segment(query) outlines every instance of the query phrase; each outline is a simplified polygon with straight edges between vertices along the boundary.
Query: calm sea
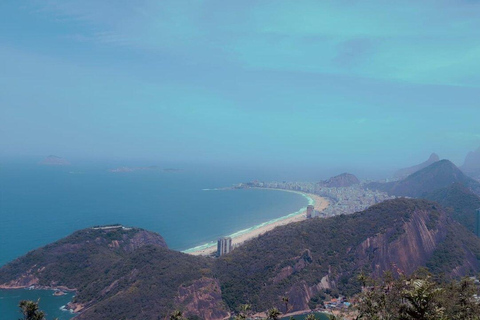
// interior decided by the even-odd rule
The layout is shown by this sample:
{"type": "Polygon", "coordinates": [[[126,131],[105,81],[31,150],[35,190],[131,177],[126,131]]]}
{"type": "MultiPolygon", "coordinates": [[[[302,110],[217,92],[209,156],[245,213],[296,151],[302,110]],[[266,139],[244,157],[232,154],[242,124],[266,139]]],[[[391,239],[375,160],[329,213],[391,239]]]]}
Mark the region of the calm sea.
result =
{"type": "MultiPolygon", "coordinates": [[[[274,176],[241,168],[214,168],[210,167],[186,168],[177,172],[166,172],[162,170],[149,170],[119,173],[108,172],[109,165],[94,165],[58,167],[49,167],[32,164],[5,163],[0,166],[0,266],[34,249],[64,237],[76,230],[97,225],[120,223],[127,226],[139,227],[160,233],[172,249],[184,250],[213,241],[219,237],[230,234],[297,211],[308,204],[308,200],[299,194],[268,190],[204,190],[225,187],[240,182],[256,179],[275,180],[274,176]]],[[[0,291],[0,312],[5,319],[16,319],[18,315],[17,303],[21,299],[41,299],[42,308],[54,317],[59,317],[54,314],[70,297],[53,297],[50,292],[17,290],[13,291],[0,291]]],[[[69,317],[68,312],[62,312],[64,319],[69,317]]]]}

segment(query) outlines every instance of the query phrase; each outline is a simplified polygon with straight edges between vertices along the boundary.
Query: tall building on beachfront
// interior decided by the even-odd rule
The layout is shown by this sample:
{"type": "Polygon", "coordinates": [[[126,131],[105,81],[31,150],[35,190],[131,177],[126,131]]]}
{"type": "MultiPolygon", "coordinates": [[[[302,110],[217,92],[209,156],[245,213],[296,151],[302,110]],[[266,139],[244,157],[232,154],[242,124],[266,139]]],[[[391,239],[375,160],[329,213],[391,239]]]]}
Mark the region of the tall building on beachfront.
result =
{"type": "Polygon", "coordinates": [[[224,238],[219,238],[217,244],[217,256],[219,257],[232,251],[232,239],[229,237],[222,237],[224,238]]]}
{"type": "Polygon", "coordinates": [[[475,228],[475,233],[479,238],[480,236],[480,208],[476,210],[475,228]]]}
{"type": "Polygon", "coordinates": [[[314,206],[312,205],[308,205],[307,208],[306,214],[306,218],[309,219],[313,217],[315,211],[314,210],[314,206]]]}

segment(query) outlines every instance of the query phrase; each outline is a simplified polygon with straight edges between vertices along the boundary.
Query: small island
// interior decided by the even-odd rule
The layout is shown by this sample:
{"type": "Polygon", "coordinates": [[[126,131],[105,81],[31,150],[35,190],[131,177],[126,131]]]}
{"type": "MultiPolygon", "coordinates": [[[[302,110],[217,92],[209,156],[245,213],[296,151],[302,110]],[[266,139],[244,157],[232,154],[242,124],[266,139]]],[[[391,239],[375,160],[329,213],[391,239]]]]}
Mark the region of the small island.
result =
{"type": "Polygon", "coordinates": [[[53,166],[67,166],[72,164],[67,160],[64,158],[53,155],[50,155],[44,159],[40,162],[40,165],[53,166]]]}

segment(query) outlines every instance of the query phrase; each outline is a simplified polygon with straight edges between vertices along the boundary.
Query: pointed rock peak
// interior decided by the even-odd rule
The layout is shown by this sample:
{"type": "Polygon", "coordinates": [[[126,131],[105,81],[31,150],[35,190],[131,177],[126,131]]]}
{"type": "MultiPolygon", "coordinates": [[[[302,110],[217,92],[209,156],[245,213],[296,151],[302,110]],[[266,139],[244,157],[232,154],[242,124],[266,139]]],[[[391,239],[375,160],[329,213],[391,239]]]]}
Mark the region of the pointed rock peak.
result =
{"type": "Polygon", "coordinates": [[[429,158],[428,161],[431,162],[436,162],[440,160],[439,156],[435,153],[432,153],[429,158]]]}

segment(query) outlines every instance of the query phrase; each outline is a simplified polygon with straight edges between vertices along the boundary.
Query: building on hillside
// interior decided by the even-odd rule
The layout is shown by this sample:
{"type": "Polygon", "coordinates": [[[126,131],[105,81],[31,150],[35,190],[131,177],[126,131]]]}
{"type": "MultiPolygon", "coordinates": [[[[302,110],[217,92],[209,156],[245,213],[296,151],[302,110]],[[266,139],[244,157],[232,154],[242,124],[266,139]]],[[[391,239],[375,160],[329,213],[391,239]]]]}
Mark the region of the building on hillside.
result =
{"type": "Polygon", "coordinates": [[[312,205],[308,205],[307,207],[306,218],[309,219],[313,217],[315,211],[314,210],[314,206],[312,205]]]}
{"type": "Polygon", "coordinates": [[[229,237],[222,237],[224,238],[219,238],[217,244],[217,256],[219,257],[232,251],[232,239],[229,237]]]}
{"type": "Polygon", "coordinates": [[[479,238],[480,236],[480,208],[476,210],[476,214],[475,227],[475,233],[479,238]]]}

